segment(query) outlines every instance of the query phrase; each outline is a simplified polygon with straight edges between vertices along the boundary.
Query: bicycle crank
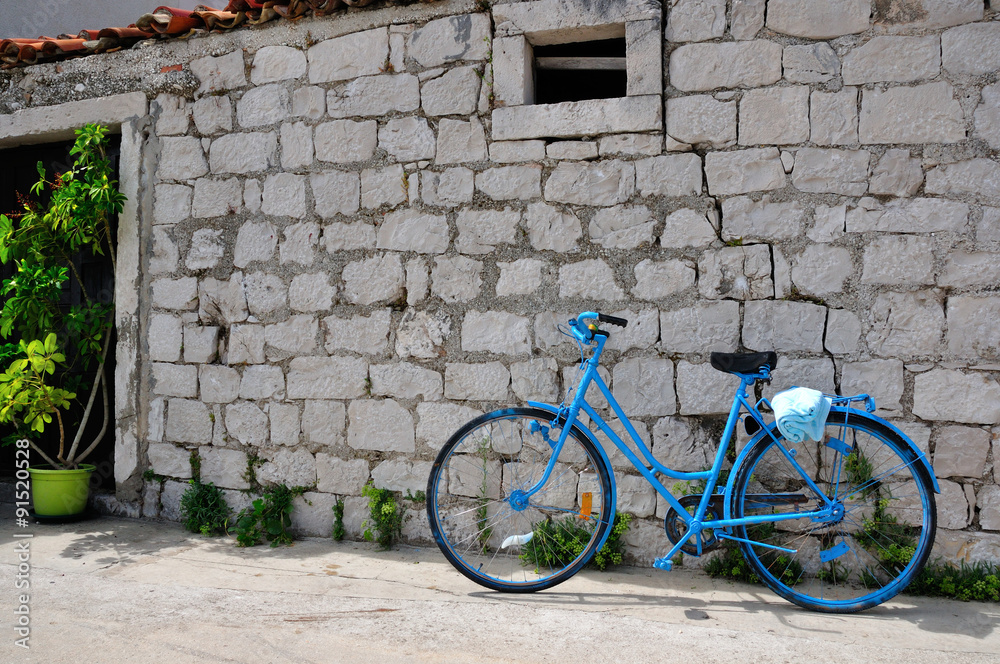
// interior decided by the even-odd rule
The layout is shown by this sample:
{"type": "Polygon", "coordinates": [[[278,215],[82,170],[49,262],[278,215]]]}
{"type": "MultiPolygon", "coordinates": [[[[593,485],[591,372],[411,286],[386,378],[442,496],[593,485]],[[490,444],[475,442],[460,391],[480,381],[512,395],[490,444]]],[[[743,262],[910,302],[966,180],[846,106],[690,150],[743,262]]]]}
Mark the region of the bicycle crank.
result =
{"type": "MultiPolygon", "coordinates": [[[[666,535],[671,543],[675,544],[688,537],[688,526],[675,509],[671,507],[664,519],[664,527],[666,535]]],[[[714,530],[710,528],[703,528],[700,533],[702,554],[720,547],[720,540],[716,536],[714,530]]],[[[722,494],[713,495],[707,508],[704,521],[722,520],[721,508],[722,494]]],[[[701,501],[701,495],[687,495],[678,500],[689,514],[693,514],[701,501]]],[[[680,548],[685,554],[698,556],[697,546],[692,542],[688,541],[680,548]]]]}

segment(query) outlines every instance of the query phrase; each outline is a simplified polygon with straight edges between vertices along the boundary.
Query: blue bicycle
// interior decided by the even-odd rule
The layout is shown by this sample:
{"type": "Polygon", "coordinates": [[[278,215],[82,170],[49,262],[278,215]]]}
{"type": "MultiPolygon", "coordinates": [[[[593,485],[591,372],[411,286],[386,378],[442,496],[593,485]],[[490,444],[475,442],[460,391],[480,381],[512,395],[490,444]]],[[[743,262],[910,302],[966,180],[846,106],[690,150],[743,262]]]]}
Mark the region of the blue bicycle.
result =
{"type": "Polygon", "coordinates": [[[699,472],[677,472],[657,462],[596,370],[609,334],[596,323],[627,326],[626,320],[588,311],[569,321],[569,332],[581,345],[581,377],[571,401],[558,406],[538,403],[490,412],[464,425],[446,443],[433,465],[426,494],[430,528],[445,557],[466,577],[490,589],[507,592],[534,592],[562,583],[586,565],[607,540],[614,522],[616,501],[615,479],[607,452],[578,418],[584,412],[670,505],[663,527],[673,547],[653,565],[668,571],[677,553],[700,556],[732,541],[764,584],[785,599],[812,610],[847,613],[872,607],[894,597],[921,571],[930,553],[936,529],[935,493],[940,492],[927,458],[899,429],[872,414],[875,401],[866,395],[835,397],[820,442],[791,443],[760,412],[767,399],[752,401],[747,390],[768,381],[777,364],[776,353],[711,353],[711,365],[740,379],[712,468],[699,472]],[[590,384],[596,384],[643,458],[626,445],[585,398],[590,384]],[[705,487],[700,494],[673,497],[661,477],[705,487]],[[741,420],[751,438],[731,463],[735,429],[741,420]],[[865,411],[850,407],[855,402],[865,403],[865,411]]]}

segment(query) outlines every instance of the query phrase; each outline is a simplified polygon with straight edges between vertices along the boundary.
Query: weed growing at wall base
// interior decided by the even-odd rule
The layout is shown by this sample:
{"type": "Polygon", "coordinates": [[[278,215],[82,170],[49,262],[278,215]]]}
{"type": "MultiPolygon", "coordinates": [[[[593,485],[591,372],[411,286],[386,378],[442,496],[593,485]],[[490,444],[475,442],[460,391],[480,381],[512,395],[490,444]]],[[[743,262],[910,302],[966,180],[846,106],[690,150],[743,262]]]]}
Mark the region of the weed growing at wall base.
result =
{"type": "Polygon", "coordinates": [[[362,494],[369,499],[370,520],[365,520],[363,536],[366,541],[373,541],[379,544],[382,550],[387,550],[401,536],[402,520],[402,514],[393,492],[387,489],[380,489],[369,483],[364,487],[362,494]]]}
{"type": "Polygon", "coordinates": [[[290,516],[294,508],[293,499],[305,493],[307,487],[288,487],[282,484],[266,488],[261,497],[253,501],[252,505],[238,514],[235,526],[238,547],[256,546],[262,539],[266,539],[272,547],[291,544],[293,540],[288,530],[291,524],[290,516]]]}

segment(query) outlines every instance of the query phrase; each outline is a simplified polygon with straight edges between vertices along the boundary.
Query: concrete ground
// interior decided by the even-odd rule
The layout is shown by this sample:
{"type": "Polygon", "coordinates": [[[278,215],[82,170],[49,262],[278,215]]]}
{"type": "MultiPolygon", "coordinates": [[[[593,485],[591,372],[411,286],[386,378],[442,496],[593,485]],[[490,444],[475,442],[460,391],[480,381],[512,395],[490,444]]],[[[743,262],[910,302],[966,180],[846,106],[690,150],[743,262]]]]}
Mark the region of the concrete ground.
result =
{"type": "Polygon", "coordinates": [[[905,662],[1000,662],[1000,605],[903,597],[863,613],[847,616],[810,613],[779,599],[764,588],[712,580],[689,571],[663,572],[632,567],[609,572],[586,571],[554,589],[531,595],[502,595],[479,587],[455,572],[435,548],[404,547],[384,553],[365,543],[306,540],[287,548],[236,548],[232,539],[194,536],[174,524],[104,517],[75,524],[15,526],[9,509],[0,521],[0,662],[264,662],[676,662],[700,659],[709,662],[905,662]],[[30,651],[15,646],[14,611],[23,590],[16,590],[17,558],[15,534],[30,533],[30,651]]]}

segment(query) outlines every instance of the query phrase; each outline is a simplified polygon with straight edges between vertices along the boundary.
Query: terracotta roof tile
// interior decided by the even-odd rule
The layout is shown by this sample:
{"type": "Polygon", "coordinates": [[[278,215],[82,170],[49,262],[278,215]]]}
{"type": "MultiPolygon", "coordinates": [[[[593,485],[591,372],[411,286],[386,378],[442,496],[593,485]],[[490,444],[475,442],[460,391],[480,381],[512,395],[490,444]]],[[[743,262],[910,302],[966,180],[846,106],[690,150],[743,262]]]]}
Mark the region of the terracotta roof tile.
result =
{"type": "MultiPolygon", "coordinates": [[[[280,18],[294,20],[308,15],[324,16],[353,7],[367,7],[375,0],[247,0],[230,0],[222,10],[200,4],[193,10],[160,6],[138,18],[135,23],[126,27],[108,27],[98,30],[85,29],[74,35],[61,35],[57,37],[11,38],[0,40],[0,68],[8,68],[83,56],[127,48],[142,40],[186,37],[201,31],[223,32],[239,28],[244,25],[256,25],[280,18]]],[[[424,2],[433,2],[438,0],[420,0],[424,2]]]]}

